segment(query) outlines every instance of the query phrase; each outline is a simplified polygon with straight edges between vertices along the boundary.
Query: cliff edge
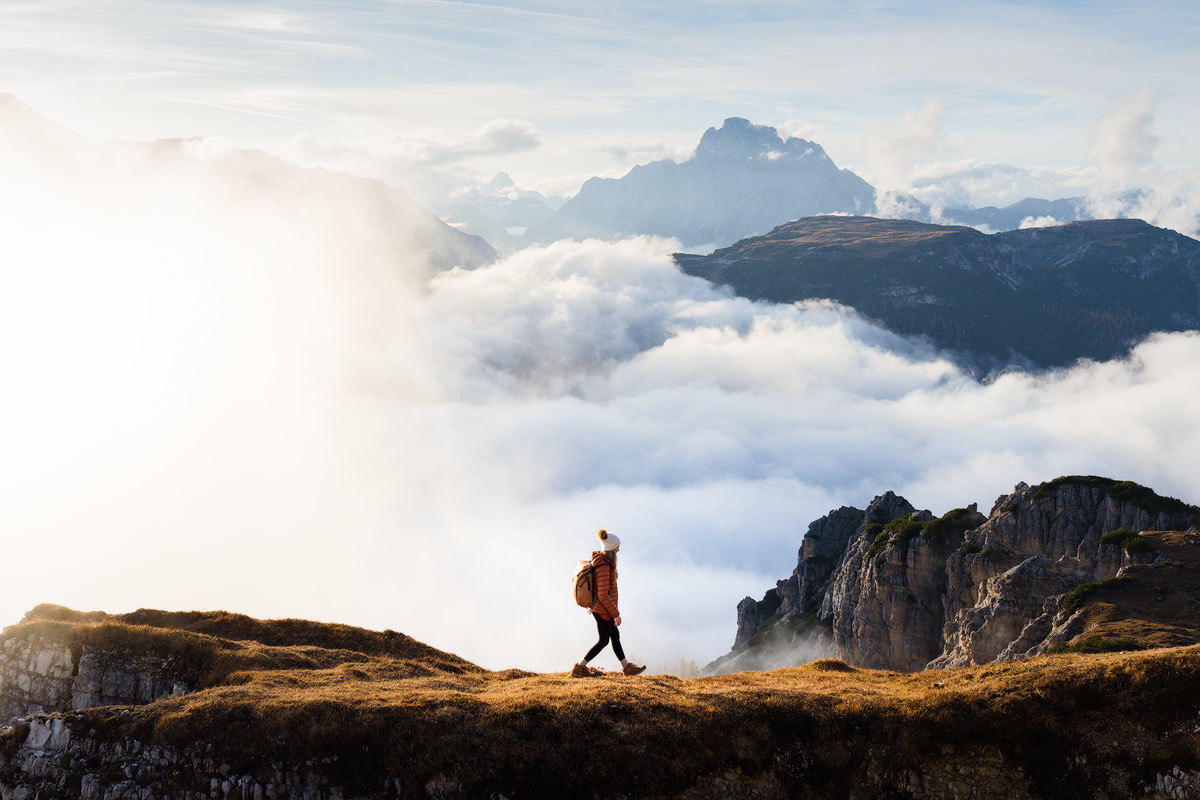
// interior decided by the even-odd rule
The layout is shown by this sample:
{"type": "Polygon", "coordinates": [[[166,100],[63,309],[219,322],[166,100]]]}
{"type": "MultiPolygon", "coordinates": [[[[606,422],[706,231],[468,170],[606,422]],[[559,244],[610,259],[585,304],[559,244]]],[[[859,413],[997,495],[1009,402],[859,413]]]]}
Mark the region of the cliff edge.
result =
{"type": "Polygon", "coordinates": [[[667,676],[572,679],[569,675],[486,670],[399,634],[291,620],[262,621],[223,613],[174,614],[147,610],[130,615],[85,614],[43,605],[0,635],[0,692],[18,715],[0,729],[0,796],[14,800],[85,798],[89,800],[371,800],[387,798],[700,798],[901,797],[905,798],[1178,797],[1200,793],[1200,646],[1126,653],[1048,655],[1004,664],[907,674],[859,669],[830,658],[796,668],[687,680],[667,676]]]}
{"type": "Polygon", "coordinates": [[[709,674],[747,668],[758,662],[781,665],[823,654],[838,657],[855,666],[904,671],[978,665],[1045,654],[1057,646],[1070,647],[1098,634],[1099,621],[1080,599],[1099,587],[1117,600],[1108,613],[1107,622],[1125,618],[1123,647],[1200,643],[1200,622],[1191,606],[1166,619],[1155,607],[1118,601],[1149,589],[1158,597],[1183,597],[1200,560],[1200,537],[1184,531],[1200,524],[1200,509],[1133,483],[1091,476],[1068,476],[1034,486],[1019,484],[1012,493],[998,499],[986,518],[973,505],[936,517],[890,492],[876,498],[864,511],[845,506],[814,522],[804,538],[793,573],[758,601],[748,597],[738,605],[738,630],[732,652],[706,667],[709,674]],[[809,631],[805,636],[782,641],[777,629],[809,631]]]}

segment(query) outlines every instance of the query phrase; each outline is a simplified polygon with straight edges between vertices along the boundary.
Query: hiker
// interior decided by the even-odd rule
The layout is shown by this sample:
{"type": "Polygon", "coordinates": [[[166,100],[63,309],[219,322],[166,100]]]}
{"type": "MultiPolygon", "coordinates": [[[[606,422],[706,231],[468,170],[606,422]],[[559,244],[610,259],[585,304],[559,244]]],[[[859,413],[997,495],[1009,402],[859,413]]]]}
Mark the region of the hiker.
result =
{"type": "Polygon", "coordinates": [[[613,651],[620,661],[624,676],[640,675],[647,667],[634,664],[626,659],[620,640],[618,628],[622,621],[618,607],[617,570],[617,556],[620,546],[620,538],[600,528],[597,535],[603,549],[592,553],[591,563],[595,569],[595,602],[591,610],[596,621],[599,637],[597,643],[589,650],[584,659],[572,668],[572,677],[587,677],[599,674],[599,670],[594,670],[586,666],[611,642],[613,651]]]}

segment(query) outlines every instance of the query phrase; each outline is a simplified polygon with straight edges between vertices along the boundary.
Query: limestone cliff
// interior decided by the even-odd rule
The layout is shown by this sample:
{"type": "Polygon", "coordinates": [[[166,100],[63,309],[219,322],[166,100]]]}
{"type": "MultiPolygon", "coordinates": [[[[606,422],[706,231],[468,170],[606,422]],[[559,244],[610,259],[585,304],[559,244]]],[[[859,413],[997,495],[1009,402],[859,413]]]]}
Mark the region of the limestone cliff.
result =
{"type": "MultiPolygon", "coordinates": [[[[945,564],[948,556],[960,546],[963,529],[982,523],[984,519],[972,506],[936,519],[927,511],[911,512],[885,523],[868,523],[849,544],[845,558],[821,606],[820,615],[831,621],[838,656],[856,665],[909,671],[921,669],[939,653],[944,612],[942,598],[946,584],[945,564]]],[[[892,507],[899,511],[899,497],[892,507]]]]}
{"type": "Polygon", "coordinates": [[[32,632],[23,636],[0,640],[0,719],[23,717],[42,712],[67,711],[107,705],[138,705],[189,691],[187,681],[175,671],[172,658],[155,655],[140,655],[115,647],[98,648],[59,636],[42,635],[32,632]]]}
{"type": "Polygon", "coordinates": [[[998,499],[987,522],[966,534],[961,550],[951,553],[946,563],[945,620],[942,651],[931,666],[948,667],[969,665],[1045,652],[1053,642],[1047,641],[1061,608],[1058,599],[1076,586],[1117,576],[1125,566],[1154,560],[1156,554],[1101,541],[1104,534],[1122,529],[1133,531],[1173,530],[1191,525],[1193,512],[1122,484],[1095,479],[1057,480],[1034,488],[1020,483],[1011,494],[998,499]]]}
{"type": "Polygon", "coordinates": [[[936,518],[890,492],[875,499],[865,512],[843,506],[811,524],[800,549],[797,568],[760,602],[747,597],[738,607],[738,631],[733,652],[709,666],[715,673],[723,665],[754,663],[748,651],[769,630],[815,613],[815,621],[830,631],[833,654],[857,666],[913,671],[925,668],[972,665],[1036,655],[1078,636],[1084,628],[1062,605],[1062,597],[1077,587],[1115,577],[1129,567],[1162,558],[1138,531],[1182,530],[1200,520],[1196,508],[1132,483],[1078,475],[1031,487],[1020,483],[1011,494],[999,498],[986,518],[973,505],[936,518]]]}

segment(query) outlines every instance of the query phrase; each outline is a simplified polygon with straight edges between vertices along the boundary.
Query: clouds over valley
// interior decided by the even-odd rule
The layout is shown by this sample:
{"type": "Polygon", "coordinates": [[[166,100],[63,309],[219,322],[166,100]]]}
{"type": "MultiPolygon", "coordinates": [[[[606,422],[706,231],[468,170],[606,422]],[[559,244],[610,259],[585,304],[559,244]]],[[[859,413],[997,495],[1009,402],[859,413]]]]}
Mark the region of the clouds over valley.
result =
{"type": "Polygon", "coordinates": [[[1188,333],[1151,338],[1128,359],[1039,375],[1010,372],[981,384],[922,342],[902,339],[833,304],[757,305],[680,273],[669,256],[677,242],[648,238],[558,243],[524,250],[477,269],[452,268],[428,244],[445,231],[373,182],[338,178],[239,151],[212,153],[194,144],[92,145],[64,134],[19,137],[11,125],[0,149],[7,190],[0,206],[1,345],[6,371],[0,422],[0,520],[17,564],[0,615],[8,622],[39,601],[122,612],[140,606],[231,609],[260,616],[308,617],[399,630],[490,667],[566,668],[595,636],[589,619],[567,600],[567,576],[602,525],[622,536],[623,631],[631,657],[657,664],[714,658],[733,641],[735,603],[788,573],[808,522],[843,503],[861,507],[888,488],[937,513],[974,501],[985,509],[1014,483],[1083,472],[1133,479],[1189,501],[1200,499],[1200,337],[1188,333]]]}

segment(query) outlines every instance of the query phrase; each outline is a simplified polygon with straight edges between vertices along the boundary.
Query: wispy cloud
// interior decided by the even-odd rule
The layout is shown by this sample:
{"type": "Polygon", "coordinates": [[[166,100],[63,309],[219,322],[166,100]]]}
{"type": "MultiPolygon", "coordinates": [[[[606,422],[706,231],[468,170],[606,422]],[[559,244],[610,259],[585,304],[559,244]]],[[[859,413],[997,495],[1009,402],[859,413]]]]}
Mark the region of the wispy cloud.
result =
{"type": "MultiPolygon", "coordinates": [[[[594,174],[609,167],[611,155],[580,144],[593,135],[629,143],[660,137],[668,149],[683,149],[700,131],[734,113],[764,122],[790,116],[823,126],[821,142],[839,164],[868,164],[868,132],[934,98],[956,113],[943,157],[1066,167],[1082,158],[1096,109],[1145,84],[1158,91],[1159,154],[1166,164],[1187,156],[1186,132],[1200,124],[1193,88],[1171,78],[1194,70],[1194,51],[1184,32],[1196,28],[1195,10],[1179,2],[1159,4],[1150,16],[1106,3],[1081,16],[1063,6],[935,3],[919,12],[864,3],[800,11],[786,4],[612,5],[599,19],[542,3],[390,2],[305,0],[282,7],[261,3],[156,3],[122,0],[104,3],[64,2],[7,4],[0,12],[0,67],[8,89],[55,84],[96,74],[183,71],[208,73],[189,87],[197,99],[315,121],[314,136],[355,119],[411,126],[417,119],[461,132],[502,116],[527,120],[575,153],[572,165],[544,157],[513,164],[514,171],[539,169],[544,180],[559,174],[594,174]],[[300,110],[220,96],[244,90],[281,97],[299,87],[313,89],[300,110]],[[371,98],[389,92],[407,102],[384,104],[371,98]],[[992,48],[994,39],[1021,44],[1017,48],[992,48]]],[[[147,118],[175,113],[117,86],[112,102],[147,118]]],[[[261,128],[214,115],[218,135],[261,146],[261,128]]],[[[84,132],[100,137],[116,135],[114,119],[94,114],[88,124],[110,128],[84,132]]]]}
{"type": "Polygon", "coordinates": [[[162,97],[161,99],[168,102],[191,104],[246,114],[256,115],[306,124],[308,121],[302,119],[255,109],[243,108],[200,100],[172,97],[162,97]]]}

